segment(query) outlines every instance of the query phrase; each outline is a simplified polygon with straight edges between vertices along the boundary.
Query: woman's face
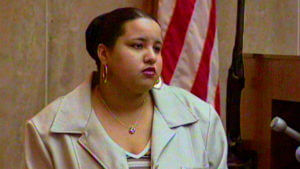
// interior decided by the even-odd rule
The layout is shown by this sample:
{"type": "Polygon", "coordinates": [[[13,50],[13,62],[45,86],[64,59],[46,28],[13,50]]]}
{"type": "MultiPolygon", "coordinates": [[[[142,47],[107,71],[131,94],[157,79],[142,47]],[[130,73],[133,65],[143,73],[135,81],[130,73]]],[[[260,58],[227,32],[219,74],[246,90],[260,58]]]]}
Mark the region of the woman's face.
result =
{"type": "Polygon", "coordinates": [[[123,25],[124,33],[117,39],[114,47],[110,50],[107,58],[108,72],[108,80],[115,85],[121,85],[129,90],[139,91],[143,91],[151,89],[155,82],[161,74],[162,66],[162,62],[161,51],[162,45],[161,28],[156,22],[151,19],[145,18],[139,18],[127,22],[123,25]],[[144,71],[148,68],[155,68],[155,74],[151,71],[144,71]]]}

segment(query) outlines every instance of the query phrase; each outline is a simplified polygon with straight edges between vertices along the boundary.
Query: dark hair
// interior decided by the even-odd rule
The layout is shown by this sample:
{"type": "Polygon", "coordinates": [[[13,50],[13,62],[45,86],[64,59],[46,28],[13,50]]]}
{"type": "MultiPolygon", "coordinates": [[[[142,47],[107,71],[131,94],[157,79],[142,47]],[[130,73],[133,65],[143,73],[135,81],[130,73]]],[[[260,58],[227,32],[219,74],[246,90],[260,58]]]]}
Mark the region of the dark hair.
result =
{"type": "Polygon", "coordinates": [[[157,22],[158,24],[158,21],[152,16],[139,9],[135,8],[128,7],[126,8],[119,8],[107,13],[101,15],[93,19],[92,21],[87,28],[86,33],[86,48],[89,54],[95,61],[97,65],[98,74],[100,72],[100,68],[101,64],[100,60],[98,57],[97,51],[98,45],[102,43],[103,44],[107,46],[109,48],[113,48],[116,42],[117,38],[123,34],[124,32],[124,24],[128,21],[133,20],[139,18],[149,18],[157,22]]]}

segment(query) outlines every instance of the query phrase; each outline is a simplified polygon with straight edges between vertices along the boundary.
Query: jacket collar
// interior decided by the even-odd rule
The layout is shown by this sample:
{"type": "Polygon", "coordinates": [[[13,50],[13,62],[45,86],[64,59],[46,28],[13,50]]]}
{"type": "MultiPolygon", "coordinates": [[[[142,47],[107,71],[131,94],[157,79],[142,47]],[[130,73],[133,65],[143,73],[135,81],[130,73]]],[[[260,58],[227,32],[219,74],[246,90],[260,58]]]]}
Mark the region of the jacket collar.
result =
{"type": "Polygon", "coordinates": [[[72,91],[63,97],[59,107],[55,118],[51,126],[50,131],[56,133],[84,133],[89,117],[90,116],[92,111],[91,102],[91,75],[88,80],[87,80],[82,83],[72,91]]]}
{"type": "MultiPolygon", "coordinates": [[[[92,111],[91,102],[91,76],[71,92],[63,97],[62,101],[55,118],[52,124],[50,131],[56,133],[81,133],[85,132],[86,126],[90,115],[92,111]]],[[[168,85],[163,84],[158,88],[153,87],[150,92],[151,92],[154,98],[155,103],[158,109],[169,128],[172,128],[196,122],[198,119],[197,115],[191,112],[184,104],[176,95],[168,85]]]]}

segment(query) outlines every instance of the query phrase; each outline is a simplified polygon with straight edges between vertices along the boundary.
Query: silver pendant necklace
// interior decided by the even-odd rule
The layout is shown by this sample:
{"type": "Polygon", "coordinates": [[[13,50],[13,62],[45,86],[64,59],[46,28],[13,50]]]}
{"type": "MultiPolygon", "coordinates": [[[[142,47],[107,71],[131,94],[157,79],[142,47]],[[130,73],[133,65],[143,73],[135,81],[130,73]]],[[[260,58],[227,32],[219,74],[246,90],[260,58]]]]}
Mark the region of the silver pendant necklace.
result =
{"type": "MultiPolygon", "coordinates": [[[[138,121],[143,113],[140,113],[140,114],[136,120],[135,121],[133,125],[129,124],[127,124],[124,122],[123,122],[117,118],[117,117],[111,110],[102,97],[103,96],[99,96],[100,99],[105,106],[108,111],[117,122],[118,122],[124,127],[128,129],[129,134],[131,134],[131,135],[136,133],[137,128],[138,124],[138,121]]],[[[145,100],[145,98],[142,103],[142,105],[144,104],[145,100]]],[[[98,86],[97,89],[100,94],[99,88],[98,86]]]]}

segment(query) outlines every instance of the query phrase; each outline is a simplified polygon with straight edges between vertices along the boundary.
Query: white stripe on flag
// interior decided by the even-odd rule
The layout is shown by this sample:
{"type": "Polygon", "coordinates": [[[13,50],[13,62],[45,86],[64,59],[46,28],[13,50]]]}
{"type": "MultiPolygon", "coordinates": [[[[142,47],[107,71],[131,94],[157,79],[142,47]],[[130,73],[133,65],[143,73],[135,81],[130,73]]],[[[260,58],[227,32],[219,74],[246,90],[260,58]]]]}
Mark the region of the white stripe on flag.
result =
{"type": "Polygon", "coordinates": [[[218,39],[216,35],[215,37],[214,46],[213,48],[210,65],[210,71],[208,85],[208,91],[207,102],[215,106],[215,102],[216,90],[218,84],[219,74],[219,63],[218,46],[218,39]]]}
{"type": "Polygon", "coordinates": [[[159,0],[158,5],[158,14],[159,22],[161,26],[162,32],[162,36],[164,37],[171,19],[176,4],[176,0],[159,0]]]}
{"type": "MultiPolygon", "coordinates": [[[[211,104],[215,106],[215,102],[216,98],[217,88],[219,81],[219,66],[218,45],[217,30],[215,33],[211,54],[209,45],[207,49],[204,49],[207,39],[208,31],[214,31],[212,30],[208,30],[210,23],[210,19],[216,20],[216,18],[210,18],[211,12],[217,12],[214,10],[212,11],[212,2],[215,2],[215,0],[196,0],[195,6],[192,15],[191,19],[189,23],[180,55],[170,82],[170,85],[178,86],[191,92],[193,86],[199,84],[206,85],[201,82],[201,77],[197,82],[195,81],[198,71],[203,69],[199,68],[202,55],[205,50],[211,55],[209,56],[206,55],[206,59],[210,58],[209,63],[209,68],[208,81],[204,80],[207,84],[207,92],[206,101],[211,104]]],[[[162,33],[164,37],[169,28],[169,26],[176,4],[177,0],[159,0],[158,18],[162,28],[162,33]]],[[[180,2],[181,5],[190,3],[193,1],[186,1],[184,2],[180,2]]],[[[172,50],[172,48],[168,48],[168,50],[172,50]]],[[[175,61],[177,56],[174,56],[175,61]]],[[[210,33],[210,39],[212,36],[210,33]]],[[[203,73],[208,72],[204,71],[203,73]]]]}
{"type": "Polygon", "coordinates": [[[189,26],[185,41],[181,55],[171,81],[170,85],[178,86],[187,90],[190,91],[193,85],[195,80],[195,76],[199,67],[199,63],[201,59],[201,54],[203,50],[204,43],[206,38],[209,19],[209,11],[203,13],[203,10],[206,10],[208,4],[207,1],[199,0],[201,1],[196,1],[194,12],[189,26]],[[198,29],[202,27],[204,29],[198,29]]]}

